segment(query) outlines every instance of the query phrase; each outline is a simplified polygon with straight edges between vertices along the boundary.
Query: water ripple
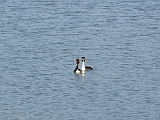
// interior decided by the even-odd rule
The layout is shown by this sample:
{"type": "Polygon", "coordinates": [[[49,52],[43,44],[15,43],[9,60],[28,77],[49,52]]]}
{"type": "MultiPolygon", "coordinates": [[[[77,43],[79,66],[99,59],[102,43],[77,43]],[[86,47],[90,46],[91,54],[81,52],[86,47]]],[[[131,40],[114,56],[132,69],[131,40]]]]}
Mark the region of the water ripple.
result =
{"type": "MultiPolygon", "coordinates": [[[[159,1],[151,0],[153,1],[107,1],[103,0],[100,2],[94,0],[92,1],[22,1],[3,1],[0,6],[1,16],[0,29],[1,27],[0,46],[0,62],[0,69],[1,73],[0,78],[0,105],[1,103],[0,119],[11,119],[16,120],[20,118],[19,113],[23,119],[33,119],[37,120],[56,119],[62,119],[66,120],[73,119],[90,119],[95,120],[99,119],[103,120],[110,119],[159,119],[160,104],[159,99],[159,88],[160,84],[159,79],[160,58],[159,39],[159,1]],[[75,59],[86,56],[86,65],[92,65],[95,70],[86,72],[84,75],[75,75],[73,71],[75,67],[75,59]]],[[[79,68],[83,65],[80,63],[79,68]]]]}

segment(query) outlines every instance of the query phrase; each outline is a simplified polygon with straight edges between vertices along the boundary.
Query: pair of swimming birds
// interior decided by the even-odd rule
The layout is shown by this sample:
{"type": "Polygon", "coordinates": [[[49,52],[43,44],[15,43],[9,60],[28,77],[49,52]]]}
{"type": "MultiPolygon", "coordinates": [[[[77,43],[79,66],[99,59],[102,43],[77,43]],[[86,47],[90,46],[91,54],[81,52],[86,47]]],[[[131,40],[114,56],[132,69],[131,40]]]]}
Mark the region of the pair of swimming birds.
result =
{"type": "Polygon", "coordinates": [[[80,64],[79,59],[76,59],[76,66],[73,72],[77,74],[81,73],[85,73],[86,70],[93,70],[93,68],[89,66],[85,66],[85,57],[81,57],[82,59],[82,68],[80,69],[78,68],[79,62],[80,64]]]}

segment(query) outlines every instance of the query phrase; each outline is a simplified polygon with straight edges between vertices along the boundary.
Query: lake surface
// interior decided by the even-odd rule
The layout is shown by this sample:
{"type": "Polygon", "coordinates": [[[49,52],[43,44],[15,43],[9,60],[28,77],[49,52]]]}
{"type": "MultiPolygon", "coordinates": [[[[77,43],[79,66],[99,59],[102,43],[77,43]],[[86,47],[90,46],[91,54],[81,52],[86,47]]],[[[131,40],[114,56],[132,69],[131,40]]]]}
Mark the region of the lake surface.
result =
{"type": "MultiPolygon", "coordinates": [[[[23,0],[1,0],[0,9],[0,28],[1,32],[0,37],[0,120],[90,120],[160,120],[160,1],[158,0],[93,0],[92,1],[86,0],[33,0],[21,1],[23,0]],[[73,71],[75,67],[75,58],[81,59],[82,55],[86,57],[86,65],[92,66],[95,70],[85,72],[85,75],[75,75],[73,71]]],[[[81,62],[79,66],[81,69],[81,62]]]]}

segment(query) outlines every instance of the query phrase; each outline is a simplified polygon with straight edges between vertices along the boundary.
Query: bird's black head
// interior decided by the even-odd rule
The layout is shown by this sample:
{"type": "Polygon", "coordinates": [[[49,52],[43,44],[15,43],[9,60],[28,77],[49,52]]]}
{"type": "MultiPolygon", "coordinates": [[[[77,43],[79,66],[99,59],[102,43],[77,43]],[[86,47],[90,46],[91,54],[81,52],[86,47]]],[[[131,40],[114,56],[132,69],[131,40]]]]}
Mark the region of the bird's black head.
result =
{"type": "Polygon", "coordinates": [[[82,58],[82,62],[85,62],[85,57],[80,57],[82,58]]]}
{"type": "Polygon", "coordinates": [[[79,64],[80,63],[78,58],[77,60],[76,58],[76,64],[79,64]]]}

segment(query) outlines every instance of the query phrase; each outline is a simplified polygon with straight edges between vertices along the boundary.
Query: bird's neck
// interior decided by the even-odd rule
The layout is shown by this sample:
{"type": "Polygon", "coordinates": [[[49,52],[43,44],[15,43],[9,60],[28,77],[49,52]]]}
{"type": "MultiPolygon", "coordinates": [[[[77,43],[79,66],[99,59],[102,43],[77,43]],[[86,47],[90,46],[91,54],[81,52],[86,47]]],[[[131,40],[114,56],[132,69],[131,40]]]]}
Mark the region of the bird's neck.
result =
{"type": "Polygon", "coordinates": [[[78,69],[78,65],[77,63],[74,71],[76,71],[78,69]]]}
{"type": "Polygon", "coordinates": [[[82,71],[86,70],[85,69],[85,62],[82,62],[82,71]]]}

